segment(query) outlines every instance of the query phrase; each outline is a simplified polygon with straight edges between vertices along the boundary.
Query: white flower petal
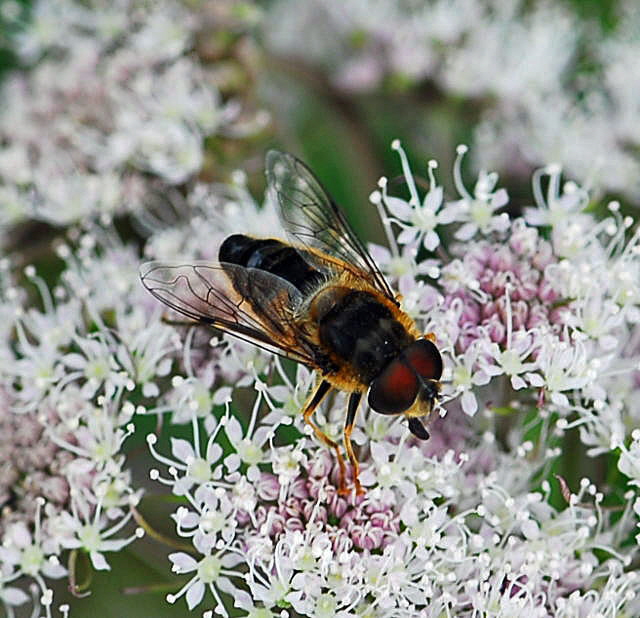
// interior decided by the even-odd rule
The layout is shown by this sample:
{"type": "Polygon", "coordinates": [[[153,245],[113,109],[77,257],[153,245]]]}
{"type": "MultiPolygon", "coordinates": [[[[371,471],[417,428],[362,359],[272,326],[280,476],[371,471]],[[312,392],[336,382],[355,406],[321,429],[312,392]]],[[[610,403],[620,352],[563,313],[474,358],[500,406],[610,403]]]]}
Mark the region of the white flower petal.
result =
{"type": "Polygon", "coordinates": [[[32,538],[31,534],[26,526],[23,522],[16,522],[10,526],[8,531],[6,534],[7,537],[13,545],[19,548],[24,548],[30,546],[32,542],[32,538]]]}
{"type": "Polygon", "coordinates": [[[18,606],[23,604],[28,601],[30,597],[23,591],[17,588],[13,587],[6,587],[1,590],[0,595],[3,601],[9,605],[14,606],[18,606]]]}
{"type": "Polygon", "coordinates": [[[236,453],[233,453],[225,458],[224,463],[227,468],[228,472],[233,472],[237,470],[240,466],[241,460],[240,456],[236,453]]]}
{"type": "Polygon", "coordinates": [[[72,369],[83,369],[87,363],[87,359],[83,356],[77,353],[71,353],[63,356],[62,361],[66,366],[72,369]]]}
{"type": "Polygon", "coordinates": [[[206,460],[212,464],[218,461],[221,456],[223,452],[222,448],[219,444],[215,442],[211,442],[208,447],[206,455],[206,460]]]}
{"type": "Polygon", "coordinates": [[[179,461],[185,463],[197,456],[191,443],[183,439],[171,438],[171,450],[174,457],[179,461]]]}
{"type": "Polygon", "coordinates": [[[498,209],[507,204],[509,200],[508,193],[505,188],[501,188],[493,194],[491,200],[491,204],[494,209],[498,209]]]}
{"type": "Polygon", "coordinates": [[[200,516],[196,513],[190,510],[189,512],[181,516],[179,520],[182,529],[190,529],[194,528],[198,526],[200,522],[200,516]]]}
{"type": "Polygon", "coordinates": [[[110,570],[111,568],[104,557],[101,553],[93,550],[90,554],[91,563],[96,570],[110,570]]]}
{"type": "Polygon", "coordinates": [[[100,544],[100,551],[106,551],[113,552],[118,551],[131,543],[130,539],[126,538],[122,539],[112,539],[102,540],[100,544]]]}
{"type": "Polygon", "coordinates": [[[237,444],[241,441],[243,437],[243,433],[241,425],[236,417],[230,416],[227,421],[225,428],[225,432],[229,439],[232,444],[237,444]]]}
{"type": "Polygon", "coordinates": [[[523,378],[517,375],[515,375],[511,377],[511,384],[514,390],[519,390],[526,387],[527,385],[523,378]]]}
{"type": "Polygon", "coordinates": [[[476,371],[472,376],[472,383],[477,386],[485,385],[489,383],[491,379],[491,374],[483,368],[476,371]]]}
{"type": "Polygon", "coordinates": [[[552,402],[557,405],[563,407],[569,407],[569,401],[567,397],[563,394],[558,392],[551,392],[551,398],[552,402]]]}
{"type": "Polygon", "coordinates": [[[247,479],[251,482],[256,484],[259,480],[261,475],[260,470],[257,465],[251,465],[247,471],[247,479]]]}
{"type": "Polygon", "coordinates": [[[461,398],[461,403],[463,411],[468,415],[471,416],[475,415],[478,409],[478,404],[475,395],[472,391],[466,391],[461,398]]]}
{"type": "Polygon", "coordinates": [[[191,556],[183,552],[177,552],[169,555],[168,557],[172,564],[172,572],[180,574],[187,573],[196,570],[198,566],[198,562],[191,556]]]}
{"type": "Polygon", "coordinates": [[[433,251],[439,246],[440,242],[439,236],[435,231],[431,230],[425,234],[423,243],[425,248],[429,251],[433,251]]]}
{"type": "Polygon", "coordinates": [[[182,477],[176,481],[173,485],[172,490],[172,494],[181,496],[185,495],[193,484],[193,480],[187,477],[182,477]]]}
{"type": "Polygon", "coordinates": [[[44,575],[50,578],[54,579],[58,579],[63,577],[67,575],[67,570],[62,564],[53,562],[48,560],[44,562],[41,570],[44,575]]]}
{"type": "Polygon", "coordinates": [[[382,246],[375,243],[368,243],[368,249],[370,254],[373,258],[375,262],[381,264],[385,264],[389,262],[391,258],[391,254],[388,248],[382,246]]]}
{"type": "Polygon", "coordinates": [[[413,227],[409,227],[404,229],[398,234],[397,239],[398,244],[407,244],[412,243],[418,233],[417,229],[413,227]]]}
{"type": "Polygon", "coordinates": [[[161,360],[159,364],[157,365],[156,370],[156,375],[162,377],[168,375],[171,370],[172,365],[173,361],[172,358],[166,358],[161,360]]]}
{"type": "Polygon", "coordinates": [[[291,395],[291,391],[289,387],[285,385],[274,385],[269,387],[268,391],[271,398],[278,402],[282,403],[288,399],[291,395]]]}
{"type": "Polygon", "coordinates": [[[471,239],[478,229],[476,224],[472,222],[467,222],[458,229],[454,235],[456,239],[466,241],[471,239]]]}
{"type": "Polygon", "coordinates": [[[390,214],[399,219],[405,221],[410,220],[413,208],[404,200],[399,198],[388,196],[385,200],[385,204],[390,214]]]}
{"type": "Polygon", "coordinates": [[[440,206],[442,202],[443,196],[443,189],[440,185],[430,190],[426,195],[424,201],[424,207],[428,208],[435,212],[440,206]]]}
{"type": "Polygon", "coordinates": [[[191,610],[199,604],[202,600],[204,596],[205,588],[204,584],[200,580],[196,580],[192,586],[188,590],[186,594],[186,599],[188,607],[191,610]]]}
{"type": "Polygon", "coordinates": [[[545,384],[544,378],[538,374],[531,372],[527,372],[525,375],[529,384],[537,388],[543,387],[545,384]]]}
{"type": "Polygon", "coordinates": [[[224,386],[219,388],[218,388],[214,394],[213,399],[213,403],[216,405],[223,405],[223,404],[231,401],[232,388],[228,386],[224,386]]]}
{"type": "Polygon", "coordinates": [[[371,456],[374,462],[379,465],[384,464],[388,462],[388,457],[389,453],[385,447],[384,443],[375,441],[370,443],[371,456]]]}
{"type": "Polygon", "coordinates": [[[160,392],[159,387],[155,383],[151,382],[146,382],[143,386],[142,391],[144,396],[148,398],[157,397],[160,392]]]}
{"type": "Polygon", "coordinates": [[[448,204],[442,209],[438,213],[437,219],[439,224],[446,225],[454,221],[458,215],[458,208],[452,204],[448,204]]]}

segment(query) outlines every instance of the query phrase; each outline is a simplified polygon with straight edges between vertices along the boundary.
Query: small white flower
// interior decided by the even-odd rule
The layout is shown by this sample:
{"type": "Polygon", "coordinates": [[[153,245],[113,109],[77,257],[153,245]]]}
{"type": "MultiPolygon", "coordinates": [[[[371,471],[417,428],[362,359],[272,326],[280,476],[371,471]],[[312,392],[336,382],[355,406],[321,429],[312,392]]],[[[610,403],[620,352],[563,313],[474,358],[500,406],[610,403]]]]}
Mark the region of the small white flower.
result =
{"type": "Polygon", "coordinates": [[[271,460],[273,472],[277,475],[282,486],[286,486],[298,476],[300,467],[300,463],[306,459],[300,447],[286,446],[276,448],[272,450],[271,460]]]}
{"type": "Polygon", "coordinates": [[[541,339],[540,346],[536,360],[536,368],[543,377],[545,390],[549,393],[552,401],[557,405],[565,408],[569,406],[569,400],[565,392],[585,387],[595,377],[595,373],[587,361],[587,352],[584,344],[576,339],[570,342],[557,340],[555,337],[549,336],[541,339]]]}
{"type": "Polygon", "coordinates": [[[509,224],[508,215],[494,215],[494,212],[508,203],[508,195],[505,189],[495,189],[499,176],[495,173],[488,173],[484,170],[480,171],[472,196],[467,190],[462,180],[461,168],[463,156],[467,151],[466,146],[458,146],[456,161],[454,167],[454,179],[457,191],[462,196],[459,201],[451,203],[450,207],[455,214],[454,219],[464,223],[456,232],[455,237],[460,240],[469,241],[478,231],[485,235],[498,231],[507,231],[509,224]]]}
{"type": "Polygon", "coordinates": [[[189,580],[177,594],[167,595],[167,601],[172,604],[182,595],[186,596],[187,605],[190,610],[199,605],[203,600],[207,589],[211,592],[217,604],[217,612],[226,618],[229,616],[219,595],[218,589],[232,594],[235,590],[227,575],[239,575],[227,568],[229,561],[220,553],[204,555],[199,561],[183,552],[169,554],[169,558],[172,563],[172,572],[179,574],[185,574],[194,573],[193,577],[189,580]]]}
{"type": "Polygon", "coordinates": [[[490,382],[491,378],[502,373],[503,369],[497,365],[486,363],[485,355],[481,345],[477,343],[474,345],[470,345],[461,356],[452,358],[454,365],[450,371],[450,380],[455,393],[461,393],[461,403],[463,411],[471,417],[477,412],[478,404],[474,387],[486,385],[490,382]]]}
{"type": "Polygon", "coordinates": [[[380,184],[382,191],[382,200],[387,209],[392,216],[390,220],[398,225],[402,230],[398,236],[397,242],[404,245],[411,245],[418,241],[429,251],[435,250],[440,245],[440,238],[435,230],[438,225],[444,225],[451,222],[454,217],[454,209],[447,206],[443,207],[443,188],[437,185],[433,170],[435,164],[430,164],[428,170],[431,186],[424,199],[420,200],[406,155],[397,139],[391,146],[399,153],[402,164],[404,176],[410,192],[410,198],[409,202],[399,198],[388,196],[386,179],[382,180],[380,184]]]}
{"type": "MultiPolygon", "coordinates": [[[[113,525],[102,513],[102,505],[98,504],[94,514],[90,516],[82,514],[80,508],[73,516],[69,513],[63,513],[58,524],[58,530],[63,531],[59,541],[65,549],[81,549],[87,553],[95,570],[110,570],[110,566],[103,555],[106,552],[114,552],[122,549],[143,535],[142,529],[137,529],[131,536],[124,538],[111,538],[122,530],[132,517],[131,512],[113,525]]],[[[87,512],[86,507],[81,510],[87,512]]],[[[77,501],[81,503],[79,496],[77,501]]]]}
{"type": "Polygon", "coordinates": [[[501,350],[497,344],[491,343],[486,348],[486,352],[492,356],[496,364],[505,375],[509,376],[513,390],[519,390],[526,387],[527,383],[522,376],[525,373],[530,380],[533,375],[532,371],[537,368],[537,362],[527,361],[531,356],[538,343],[533,334],[523,331],[516,331],[512,336],[511,341],[505,350],[501,350]]]}

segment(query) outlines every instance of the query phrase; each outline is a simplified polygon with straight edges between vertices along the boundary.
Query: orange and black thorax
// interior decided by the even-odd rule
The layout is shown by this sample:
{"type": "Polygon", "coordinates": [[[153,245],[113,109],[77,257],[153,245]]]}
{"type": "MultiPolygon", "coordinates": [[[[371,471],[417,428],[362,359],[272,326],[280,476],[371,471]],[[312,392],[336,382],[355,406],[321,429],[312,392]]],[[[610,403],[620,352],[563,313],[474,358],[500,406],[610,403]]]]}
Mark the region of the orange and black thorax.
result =
{"type": "Polygon", "coordinates": [[[351,367],[360,383],[368,386],[375,377],[415,339],[395,317],[393,311],[380,300],[379,295],[367,290],[356,289],[338,284],[319,289],[310,306],[311,317],[318,325],[318,334],[321,345],[330,352],[337,362],[351,367]]]}

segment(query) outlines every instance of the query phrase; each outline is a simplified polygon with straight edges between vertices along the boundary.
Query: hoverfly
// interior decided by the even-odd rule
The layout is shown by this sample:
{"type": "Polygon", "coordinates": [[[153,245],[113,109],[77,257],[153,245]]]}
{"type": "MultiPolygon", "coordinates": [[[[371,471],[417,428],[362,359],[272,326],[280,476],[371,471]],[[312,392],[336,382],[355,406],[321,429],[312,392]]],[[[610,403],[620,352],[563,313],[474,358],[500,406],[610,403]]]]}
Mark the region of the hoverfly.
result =
{"type": "Polygon", "coordinates": [[[319,440],[336,452],[339,469],[339,493],[347,494],[346,468],[339,444],[326,435],[311,419],[316,408],[333,388],[349,393],[343,442],[352,468],[356,493],[364,493],[359,480],[359,465],[350,440],[361,396],[366,393],[370,409],[382,414],[407,416],[409,431],[422,440],[430,436],[419,418],[430,415],[439,394],[443,363],[433,334],[421,335],[412,319],[402,311],[397,297],[340,210],[310,169],[293,155],[271,150],[265,159],[269,194],[276,205],[289,241],[238,234],[227,237],[219,248],[218,263],[197,262],[189,264],[150,262],[141,267],[141,281],[153,295],[174,310],[199,323],[206,324],[318,371],[317,384],[301,412],[319,440]]]}

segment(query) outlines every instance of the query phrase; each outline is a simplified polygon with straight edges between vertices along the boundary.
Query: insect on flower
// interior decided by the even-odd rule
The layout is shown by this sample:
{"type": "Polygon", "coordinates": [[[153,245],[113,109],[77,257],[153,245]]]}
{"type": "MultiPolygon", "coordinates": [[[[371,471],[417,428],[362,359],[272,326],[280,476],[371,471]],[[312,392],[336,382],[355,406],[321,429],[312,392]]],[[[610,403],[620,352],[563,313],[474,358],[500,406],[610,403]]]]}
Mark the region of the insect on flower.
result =
{"type": "Polygon", "coordinates": [[[339,492],[348,495],[345,463],[338,443],[327,436],[310,417],[332,388],[349,392],[343,443],[352,466],[356,493],[364,493],[358,478],[359,465],[350,440],[360,399],[367,391],[369,407],[380,414],[407,416],[410,431],[421,440],[430,437],[419,417],[429,416],[439,395],[443,361],[431,334],[421,335],[412,319],[400,309],[399,300],[338,207],[306,165],[290,154],[270,150],[266,158],[267,188],[278,207],[280,219],[290,241],[237,234],[227,237],[219,248],[219,263],[197,262],[189,264],[150,262],[141,266],[141,281],[153,295],[174,310],[202,324],[206,324],[318,371],[318,383],[301,413],[320,441],[336,451],[339,468],[339,492]]]}

